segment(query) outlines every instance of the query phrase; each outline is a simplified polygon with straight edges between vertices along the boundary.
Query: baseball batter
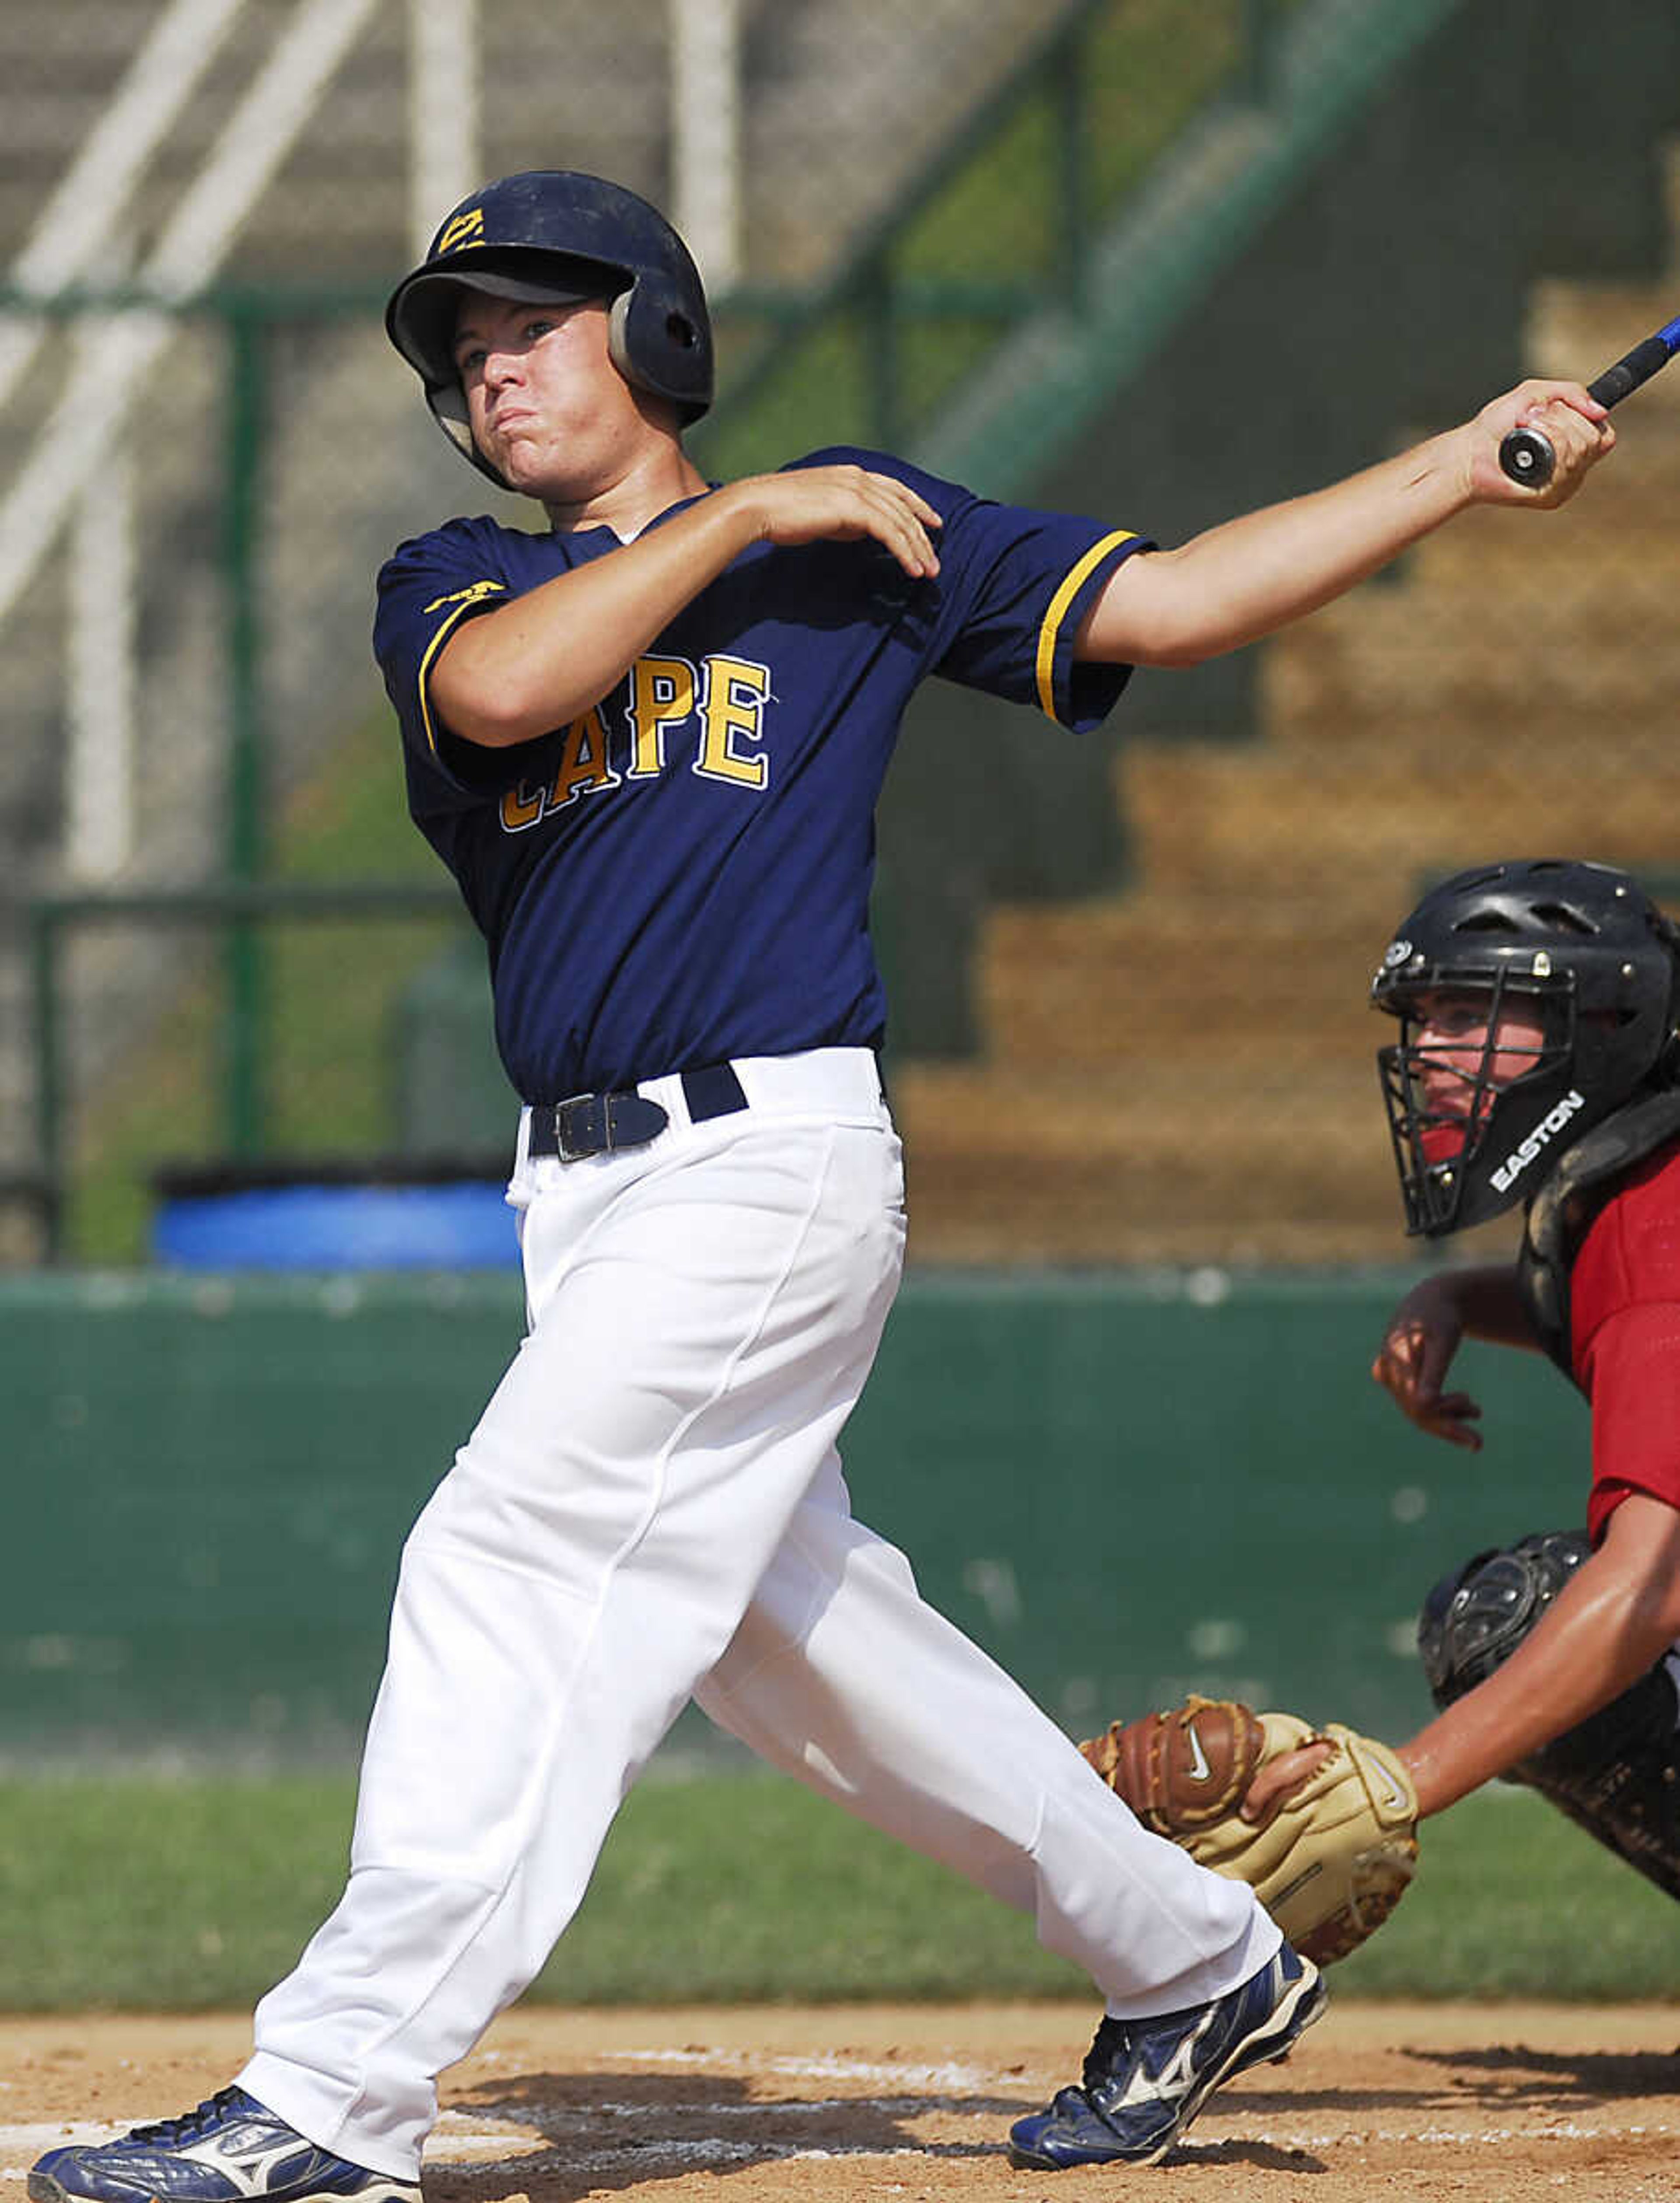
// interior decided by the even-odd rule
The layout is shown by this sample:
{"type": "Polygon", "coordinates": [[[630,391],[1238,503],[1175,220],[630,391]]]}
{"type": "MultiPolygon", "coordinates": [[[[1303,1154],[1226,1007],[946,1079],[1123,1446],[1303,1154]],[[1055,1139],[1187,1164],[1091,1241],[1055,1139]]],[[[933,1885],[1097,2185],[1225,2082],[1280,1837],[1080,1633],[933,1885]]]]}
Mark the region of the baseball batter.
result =
{"type": "Polygon", "coordinates": [[[688,1698],[772,1763],[1034,1916],[1041,1940],[1087,1970],[1106,2007],[1081,2080],[1012,2129],[1013,2160],[1033,2167],[1159,2158],[1225,2078],[1287,2050],[1322,2003],[1317,1970],[1288,1947],[1251,1892],[1144,1830],[1055,1724],[919,1596],[908,1562],[851,1515],[836,1442],[866,1379],[899,1278],[905,1227],[900,1154],[877,1069],[885,1011],[867,930],[873,811],[905,705],[936,674],[1091,729],[1117,702],[1133,664],[1180,665],[1247,642],[1334,596],[1470,503],[1560,505],[1612,441],[1600,408],[1576,384],[1526,383],[1463,427],[1334,487],[1162,551],[1131,526],[998,505],[887,456],[841,448],[722,486],[699,475],[682,440],[712,395],[707,308],[689,254],[652,207],[605,180],[551,171],[495,181],[453,210],[390,303],[387,326],[441,424],[475,465],[541,508],[541,533],[461,518],[400,547],[381,576],[375,644],[403,735],[411,806],[487,936],[502,1058],[523,1101],[510,1197],[520,1214],[529,1324],[504,1379],[407,1541],[364,1764],[347,1890],[293,1973],[258,2007],[251,2063],[207,2105],[105,2147],[53,2151],[30,2177],[34,2199],[412,2197],[437,2076],[527,1984],[573,1916],[618,1802],[688,1698]],[[1547,490],[1522,491],[1497,466],[1499,437],[1521,417],[1542,420],[1559,457],[1547,490]]]}

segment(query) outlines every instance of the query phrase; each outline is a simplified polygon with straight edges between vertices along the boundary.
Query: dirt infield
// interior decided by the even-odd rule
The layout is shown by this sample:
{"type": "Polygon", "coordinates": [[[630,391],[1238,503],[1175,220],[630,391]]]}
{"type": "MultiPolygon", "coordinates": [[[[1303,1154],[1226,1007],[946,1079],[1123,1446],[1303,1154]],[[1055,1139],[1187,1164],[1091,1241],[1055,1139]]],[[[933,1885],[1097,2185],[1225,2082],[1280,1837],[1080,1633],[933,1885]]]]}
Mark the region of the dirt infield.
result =
{"type": "MultiPolygon", "coordinates": [[[[1018,2203],[1138,2183],[1190,2203],[1367,2203],[1368,2198],[1451,2197],[1457,2203],[1513,2203],[1565,2194],[1572,2203],[1637,2203],[1680,2197],[1680,2006],[1336,2005],[1284,2065],[1259,2070],[1214,2099],[1180,2149],[1160,2169],[1048,2175],[1012,2172],[1001,2147],[1008,2121],[1074,2076],[1093,2019],[1085,2005],[523,2011],[506,2017],[442,2085],[443,2112],[427,2164],[429,2203],[567,2203],[589,2196],[656,2197],[659,2203],[837,2203],[975,2196],[1018,2203]]],[[[40,2149],[184,2109],[227,2080],[248,2046],[248,2021],[240,2017],[0,2019],[0,2194],[21,2197],[27,2165],[40,2149]]]]}

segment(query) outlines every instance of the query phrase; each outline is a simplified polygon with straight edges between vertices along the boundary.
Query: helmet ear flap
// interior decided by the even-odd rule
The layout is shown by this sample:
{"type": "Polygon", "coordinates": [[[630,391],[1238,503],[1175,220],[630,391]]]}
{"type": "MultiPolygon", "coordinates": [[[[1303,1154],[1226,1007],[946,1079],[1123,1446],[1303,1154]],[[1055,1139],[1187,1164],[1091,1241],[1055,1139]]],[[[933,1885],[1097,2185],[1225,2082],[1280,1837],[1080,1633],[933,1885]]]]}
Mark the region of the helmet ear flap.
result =
{"type": "Polygon", "coordinates": [[[634,386],[640,387],[639,379],[631,363],[629,328],[630,313],[637,287],[633,282],[611,300],[609,307],[608,335],[610,357],[620,374],[634,386]]]}
{"type": "Polygon", "coordinates": [[[703,414],[710,401],[712,363],[709,329],[696,323],[676,286],[655,275],[642,273],[609,303],[608,353],[631,387],[645,390],[677,405],[686,422],[703,414]]]}

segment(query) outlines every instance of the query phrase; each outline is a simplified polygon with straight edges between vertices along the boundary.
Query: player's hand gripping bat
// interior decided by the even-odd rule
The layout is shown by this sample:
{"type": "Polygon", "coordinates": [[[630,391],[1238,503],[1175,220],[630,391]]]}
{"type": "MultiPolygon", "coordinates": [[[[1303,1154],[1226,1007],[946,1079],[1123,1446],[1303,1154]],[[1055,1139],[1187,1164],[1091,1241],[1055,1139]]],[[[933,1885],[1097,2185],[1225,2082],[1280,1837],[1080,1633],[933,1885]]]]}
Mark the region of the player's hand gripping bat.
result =
{"type": "MultiPolygon", "coordinates": [[[[1680,348],[1680,316],[1677,316],[1637,345],[1587,387],[1590,396],[1606,407],[1613,406],[1654,375],[1680,348]]],[[[1541,489],[1550,481],[1556,459],[1552,445],[1541,430],[1524,425],[1509,431],[1500,444],[1500,464],[1508,477],[1526,487],[1541,489]]]]}

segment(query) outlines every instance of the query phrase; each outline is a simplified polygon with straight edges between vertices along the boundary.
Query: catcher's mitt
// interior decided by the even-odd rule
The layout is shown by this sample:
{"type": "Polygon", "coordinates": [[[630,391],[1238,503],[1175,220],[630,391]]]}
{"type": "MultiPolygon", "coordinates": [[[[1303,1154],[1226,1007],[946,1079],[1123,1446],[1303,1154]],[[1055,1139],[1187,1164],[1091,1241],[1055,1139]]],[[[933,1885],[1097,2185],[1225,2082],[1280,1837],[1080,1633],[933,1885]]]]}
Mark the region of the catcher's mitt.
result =
{"type": "Polygon", "coordinates": [[[1380,1926],[1400,1899],[1415,1870],[1417,1797],[1408,1773],[1390,1749],[1336,1723],[1318,1730],[1288,1713],[1256,1714],[1244,1704],[1191,1697],[1176,1709],[1111,1727],[1080,1746],[1089,1762],[1149,1828],[1177,1841],[1203,1865],[1250,1883],[1295,1949],[1321,1965],[1346,1957],[1380,1926]],[[1333,1746],[1328,1758],[1257,1825],[1239,1818],[1239,1805],[1259,1768],[1281,1755],[1312,1743],[1333,1746]]]}

